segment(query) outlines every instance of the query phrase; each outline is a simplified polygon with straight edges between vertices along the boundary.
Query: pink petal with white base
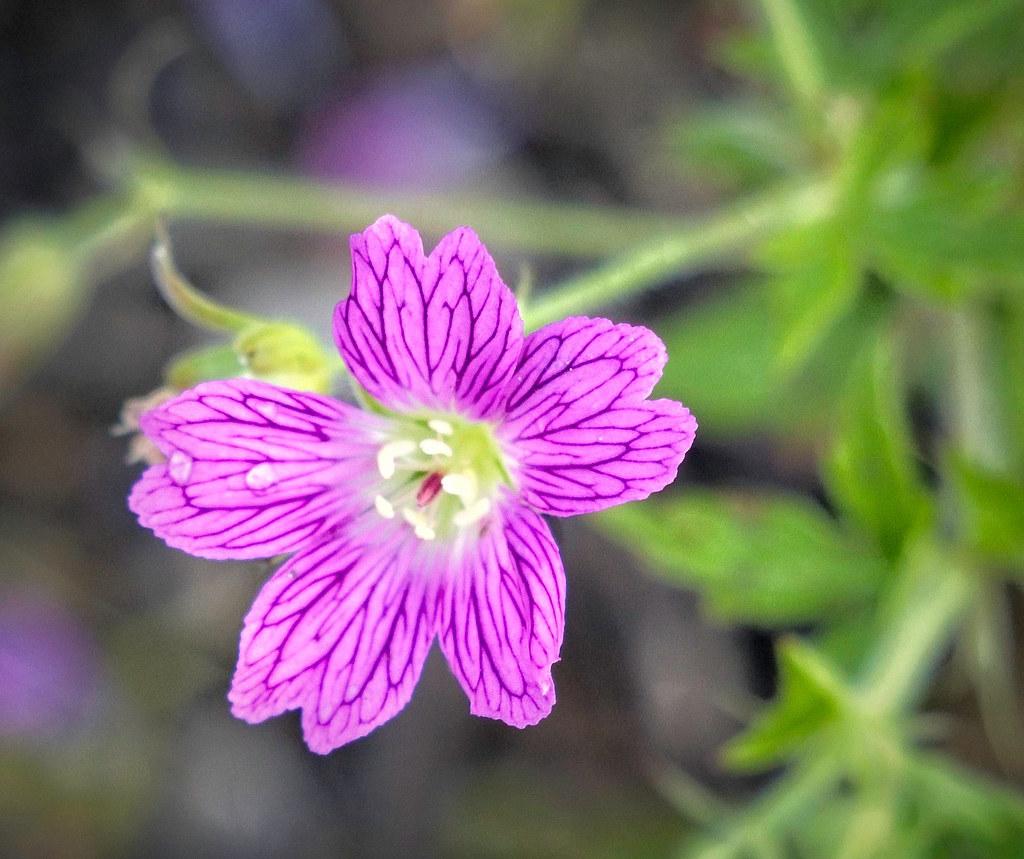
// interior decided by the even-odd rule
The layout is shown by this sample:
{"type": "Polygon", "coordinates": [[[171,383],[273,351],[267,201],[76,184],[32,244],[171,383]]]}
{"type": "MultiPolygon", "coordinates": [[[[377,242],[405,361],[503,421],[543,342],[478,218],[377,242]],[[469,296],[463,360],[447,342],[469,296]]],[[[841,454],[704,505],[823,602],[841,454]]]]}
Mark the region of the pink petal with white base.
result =
{"type": "Polygon", "coordinates": [[[567,516],[597,511],[624,502],[642,499],[673,481],[680,463],[695,437],[696,422],[686,408],[670,400],[645,400],[662,373],[666,352],[659,338],[646,328],[611,323],[607,320],[575,317],[543,328],[527,337],[512,387],[507,392],[507,416],[499,431],[518,464],[517,476],[524,501],[544,514],[567,516]]]}
{"type": "Polygon", "coordinates": [[[166,463],[149,467],[134,487],[128,502],[141,521],[170,545],[201,557],[238,559],[270,557],[298,549],[355,515],[366,503],[366,487],[374,477],[379,421],[371,415],[326,397],[291,391],[253,380],[236,379],[201,384],[142,416],[142,428],[168,458],[166,463]]]}
{"type": "Polygon", "coordinates": [[[310,750],[323,754],[365,735],[398,713],[410,699],[436,630],[436,577],[426,576],[416,557],[423,545],[397,534],[380,541],[368,531],[361,536],[330,541],[301,552],[284,565],[262,589],[246,619],[241,638],[239,660],[229,696],[235,716],[256,724],[287,710],[302,708],[303,733],[310,750]]]}
{"type": "Polygon", "coordinates": [[[445,588],[440,643],[452,670],[469,698],[472,714],[498,719],[519,728],[535,724],[549,714],[556,700],[551,668],[558,659],[564,630],[565,580],[561,559],[548,527],[537,514],[519,507],[508,507],[492,521],[476,546],[466,549],[445,588]]]}
{"type": "Polygon", "coordinates": [[[513,294],[504,285],[487,250],[473,231],[463,226],[446,236],[427,258],[417,231],[391,216],[384,216],[362,233],[351,237],[353,267],[351,296],[339,303],[335,312],[335,337],[347,367],[363,387],[388,407],[401,410],[435,408],[478,418],[491,416],[501,404],[503,390],[514,369],[522,343],[522,324],[513,294]]]}

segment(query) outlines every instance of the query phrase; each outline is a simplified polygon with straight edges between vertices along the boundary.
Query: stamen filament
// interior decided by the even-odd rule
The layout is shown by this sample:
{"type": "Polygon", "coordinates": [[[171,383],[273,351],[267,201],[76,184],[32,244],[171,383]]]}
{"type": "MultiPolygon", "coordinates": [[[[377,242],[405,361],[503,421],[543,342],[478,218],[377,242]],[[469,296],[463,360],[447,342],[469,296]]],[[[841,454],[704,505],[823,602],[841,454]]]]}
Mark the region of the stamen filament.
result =
{"type": "Polygon", "coordinates": [[[417,537],[426,541],[430,541],[435,539],[436,533],[430,523],[420,511],[410,508],[403,508],[401,512],[406,522],[412,526],[417,537]]]}
{"type": "Polygon", "coordinates": [[[484,497],[477,500],[472,504],[455,514],[452,519],[453,524],[457,527],[462,528],[475,523],[487,515],[491,509],[491,502],[489,498],[484,497]]]}

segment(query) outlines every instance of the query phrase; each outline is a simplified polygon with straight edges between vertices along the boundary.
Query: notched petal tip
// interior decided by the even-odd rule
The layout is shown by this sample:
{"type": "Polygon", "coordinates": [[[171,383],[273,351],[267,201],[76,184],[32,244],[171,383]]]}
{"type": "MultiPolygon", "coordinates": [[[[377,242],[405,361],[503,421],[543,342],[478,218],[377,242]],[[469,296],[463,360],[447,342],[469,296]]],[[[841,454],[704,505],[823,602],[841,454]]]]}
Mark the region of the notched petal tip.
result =
{"type": "Polygon", "coordinates": [[[520,729],[537,723],[550,713],[556,699],[551,667],[558,659],[564,628],[565,582],[560,556],[546,523],[534,512],[510,505],[500,512],[501,526],[493,529],[451,581],[445,592],[440,644],[452,670],[469,699],[471,714],[499,720],[520,729]]]}
{"type": "Polygon", "coordinates": [[[374,242],[399,245],[406,255],[424,257],[424,248],[421,235],[413,226],[390,213],[385,213],[363,230],[349,235],[349,245],[351,250],[366,249],[369,243],[374,242]]]}
{"type": "Polygon", "coordinates": [[[301,709],[303,733],[309,749],[321,755],[368,734],[402,710],[411,697],[435,633],[434,604],[427,577],[410,575],[410,554],[368,541],[366,526],[358,526],[345,537],[309,548],[294,556],[260,591],[245,621],[241,637],[238,661],[229,696],[234,714],[251,724],[291,710],[301,709]]]}
{"type": "Polygon", "coordinates": [[[360,385],[384,405],[398,411],[427,408],[445,411],[454,408],[473,418],[491,417],[500,410],[503,391],[511,375],[523,341],[522,325],[515,299],[500,277],[489,253],[474,231],[465,226],[448,233],[427,257],[420,237],[410,225],[386,215],[350,240],[352,259],[352,287],[348,297],[335,307],[334,336],[343,360],[360,385]]]}

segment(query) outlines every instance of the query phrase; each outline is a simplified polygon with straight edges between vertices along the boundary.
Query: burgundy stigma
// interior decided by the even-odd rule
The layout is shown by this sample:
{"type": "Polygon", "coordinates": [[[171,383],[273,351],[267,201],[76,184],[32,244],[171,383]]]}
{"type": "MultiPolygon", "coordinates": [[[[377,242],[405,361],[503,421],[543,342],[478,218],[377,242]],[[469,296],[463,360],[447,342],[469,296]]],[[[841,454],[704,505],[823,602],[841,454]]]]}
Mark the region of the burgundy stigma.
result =
{"type": "Polygon", "coordinates": [[[418,507],[423,507],[427,505],[435,499],[442,489],[442,475],[438,472],[433,472],[427,476],[417,493],[416,499],[418,507]]]}

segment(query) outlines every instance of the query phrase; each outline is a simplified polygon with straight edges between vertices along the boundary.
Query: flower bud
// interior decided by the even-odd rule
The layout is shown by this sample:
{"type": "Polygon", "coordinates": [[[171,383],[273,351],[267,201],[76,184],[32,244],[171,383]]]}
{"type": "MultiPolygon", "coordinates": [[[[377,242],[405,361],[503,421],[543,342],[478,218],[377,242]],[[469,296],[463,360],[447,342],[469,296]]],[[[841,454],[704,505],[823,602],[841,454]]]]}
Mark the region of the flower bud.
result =
{"type": "Polygon", "coordinates": [[[239,334],[233,344],[233,348],[246,371],[245,375],[294,389],[325,393],[330,389],[333,362],[318,340],[308,331],[299,325],[282,322],[267,322],[251,326],[239,334]]]}
{"type": "Polygon", "coordinates": [[[0,236],[0,394],[6,391],[43,356],[50,347],[58,344],[64,331],[73,320],[83,298],[78,268],[72,252],[55,231],[42,222],[27,219],[8,226],[0,236]]]}

